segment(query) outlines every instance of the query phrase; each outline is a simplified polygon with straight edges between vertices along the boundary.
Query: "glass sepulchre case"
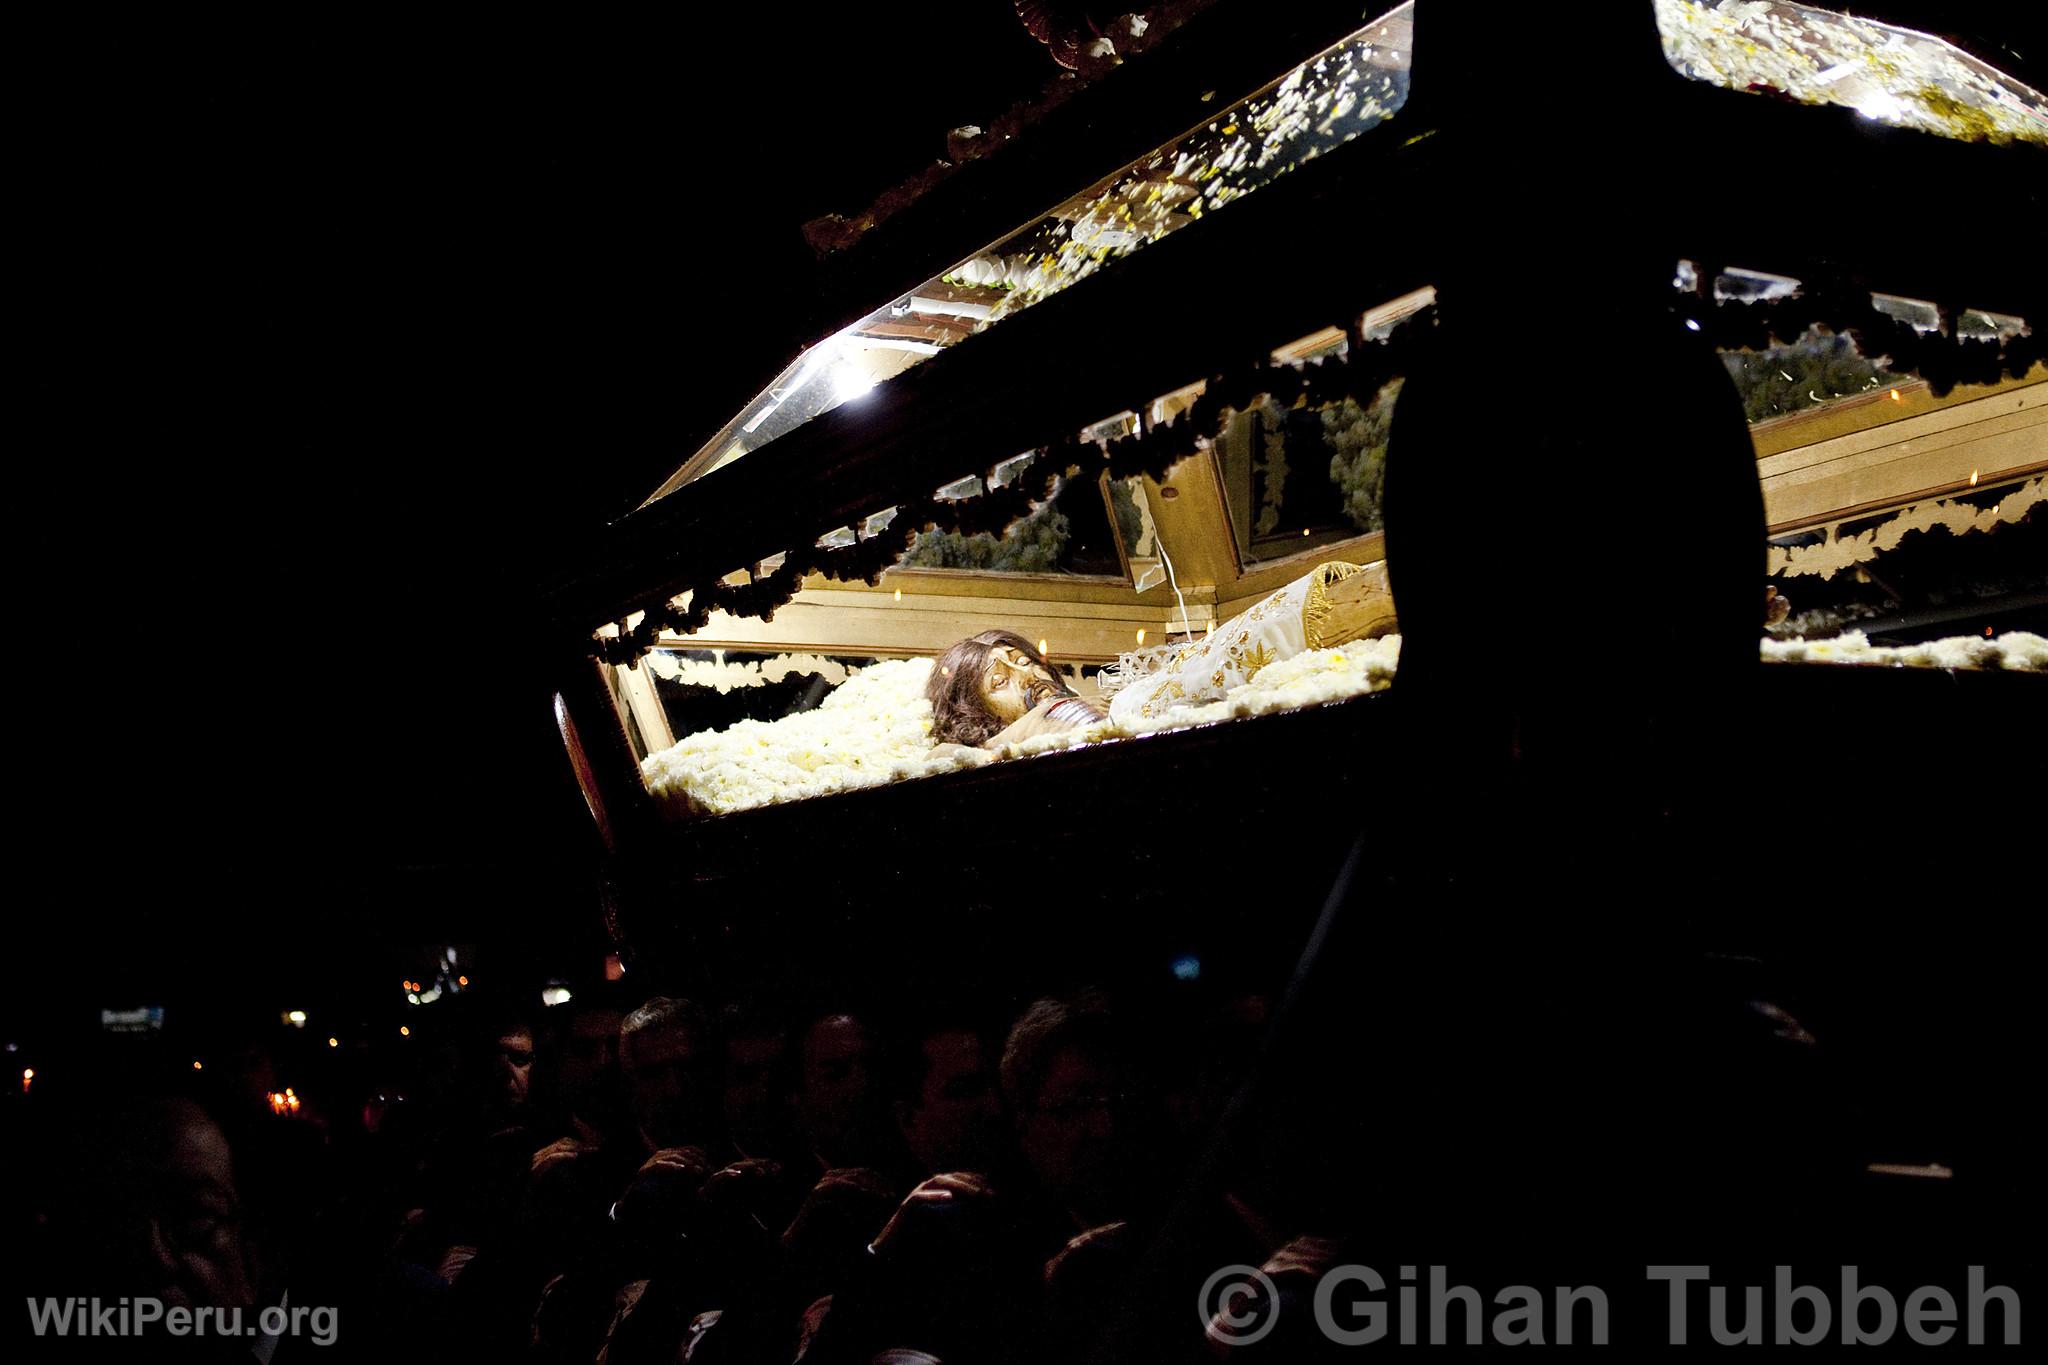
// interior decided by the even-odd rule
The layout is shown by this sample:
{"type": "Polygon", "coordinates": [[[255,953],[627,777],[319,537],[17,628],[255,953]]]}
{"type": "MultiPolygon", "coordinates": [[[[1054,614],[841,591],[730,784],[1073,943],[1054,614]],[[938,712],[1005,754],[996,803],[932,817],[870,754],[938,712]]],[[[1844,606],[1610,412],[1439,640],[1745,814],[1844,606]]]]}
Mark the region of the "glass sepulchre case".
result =
{"type": "MultiPolygon", "coordinates": [[[[838,226],[814,317],[762,389],[547,598],[564,668],[556,715],[617,873],[610,930],[628,962],[684,980],[850,982],[1001,998],[1119,974],[1279,981],[1357,1003],[1330,1028],[1430,1098],[1374,1117],[1375,1162],[1429,1194],[1543,1177],[1579,1230],[1608,1215],[1565,1170],[1590,1159],[1635,1200],[1667,1129],[1728,1170],[1686,1170],[1700,1190],[1736,1184],[1759,1068],[1712,1076],[1716,1105],[1658,1129],[1638,1112],[1645,1092],[1689,1070],[1666,1049],[1709,976],[1743,1008],[1783,998],[1844,1058],[1860,1154],[1896,1185],[1985,1190],[1979,1172],[2013,1170],[2029,981],[1996,936],[2039,886],[2023,852],[2042,800],[2001,780],[2046,767],[2048,393],[2039,326],[2048,306],[2031,233],[2048,187],[2048,106],[2033,85],[1908,29],[1788,4],[1640,4],[1640,25],[1544,34],[1430,23],[1430,0],[1382,12],[1329,3],[1219,4],[907,201],[838,226]],[[929,693],[951,645],[988,629],[1015,637],[989,678],[1043,664],[1083,705],[1032,734],[945,739],[929,693]],[[1449,1096],[1438,1069],[1515,1108],[1506,1161],[1441,1170],[1503,1111],[1449,1096]],[[1732,173],[1745,148],[1799,146],[1799,172],[1732,173]],[[1568,1092],[1532,1102],[1514,1078],[1541,1072],[1568,1092]],[[1944,1078],[1933,1105],[1906,1076],[1944,1078]]],[[[1276,1028],[1267,1057],[1325,1056],[1276,1028]]],[[[1357,1132],[1281,1105],[1297,1131],[1357,1132]]]]}
{"type": "MultiPolygon", "coordinates": [[[[1395,678],[1401,640],[1385,533],[1387,463],[1407,363],[1438,321],[1429,171],[1454,111],[1417,118],[1415,4],[1346,26],[1342,7],[1318,7],[1324,31],[1343,30],[1247,93],[1174,91],[1171,43],[1086,92],[1106,102],[1148,62],[1162,69],[1117,108],[1135,139],[1182,119],[1186,125],[1063,196],[1045,168],[983,216],[915,240],[944,207],[948,183],[841,255],[875,255],[891,233],[933,254],[1035,192],[1051,202],[863,314],[812,343],[682,467],[616,537],[626,560],[659,542],[668,582],[613,595],[590,642],[608,706],[585,723],[619,730],[646,800],[667,819],[722,813],[1378,692],[1395,678]],[[948,645],[992,629],[1035,647],[998,656],[1081,698],[1065,726],[938,734],[927,694],[948,645]],[[753,532],[726,557],[686,529],[694,515],[753,532]],[[795,497],[789,481],[817,473],[829,497],[795,497]],[[1278,633],[1250,619],[1254,608],[1289,619],[1278,633]]],[[[1965,282],[1910,258],[1890,281],[1882,246],[1836,243],[1818,222],[1777,244],[1718,230],[1705,214],[1669,243],[1669,305],[1715,342],[1750,429],[1778,602],[1756,631],[1764,660],[2014,670],[2041,668],[2042,514],[2048,455],[2025,271],[1979,267],[1965,282]]],[[[1661,2],[1653,7],[1672,99],[1692,82],[1851,107],[1857,119],[1979,145],[1952,149],[1994,174],[2040,167],[2048,107],[2037,91],[1934,38],[1790,4],[1714,8],[1661,2]]],[[[1581,334],[1542,348],[1502,337],[1499,364],[1543,371],[1555,401],[1523,415],[1530,427],[1603,422],[1603,389],[1628,336],[1581,334]]],[[[1591,620],[1580,627],[1581,658],[1627,652],[1636,622],[1591,620]]],[[[1270,28],[1222,6],[1179,37],[1194,46],[1270,28]]],[[[886,256],[873,272],[844,269],[844,299],[905,268],[886,256]]],[[[1581,480],[1627,480],[1628,468],[1557,472],[1560,500],[1581,480]]],[[[1546,281],[1544,312],[1569,315],[1576,282],[1546,281]]],[[[1005,148],[958,175],[979,185],[1004,174],[1005,148]]],[[[1724,88],[1693,122],[1749,112],[1724,88]]],[[[1023,135],[1062,149],[1058,108],[1023,135]]],[[[1627,433],[1628,458],[1654,461],[1657,432],[1627,433]]],[[[1078,179],[1107,153],[1066,148],[1078,179]]],[[[1494,387],[1483,372],[1470,377],[1475,404],[1494,387]]]]}

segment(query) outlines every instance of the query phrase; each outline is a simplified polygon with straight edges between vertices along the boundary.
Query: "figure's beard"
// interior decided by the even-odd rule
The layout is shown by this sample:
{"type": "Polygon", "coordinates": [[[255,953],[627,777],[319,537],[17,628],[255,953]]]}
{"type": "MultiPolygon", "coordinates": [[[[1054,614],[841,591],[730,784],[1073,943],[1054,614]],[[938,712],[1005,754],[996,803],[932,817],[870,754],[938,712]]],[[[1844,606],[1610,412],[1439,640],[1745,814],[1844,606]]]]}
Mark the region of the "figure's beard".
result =
{"type": "Polygon", "coordinates": [[[1028,710],[1037,706],[1047,699],[1069,697],[1076,695],[1062,682],[1053,678],[1034,677],[1025,684],[1025,696],[1028,710]]]}

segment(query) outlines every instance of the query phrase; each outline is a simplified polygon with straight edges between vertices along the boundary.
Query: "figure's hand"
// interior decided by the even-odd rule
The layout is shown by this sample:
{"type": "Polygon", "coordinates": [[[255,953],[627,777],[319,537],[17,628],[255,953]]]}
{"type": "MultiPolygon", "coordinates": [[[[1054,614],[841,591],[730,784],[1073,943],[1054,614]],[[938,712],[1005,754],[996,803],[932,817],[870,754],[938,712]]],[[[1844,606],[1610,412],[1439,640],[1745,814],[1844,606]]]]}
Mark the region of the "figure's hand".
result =
{"type": "Polygon", "coordinates": [[[993,750],[1044,734],[1060,732],[1077,728],[1073,722],[1051,718],[1048,713],[1051,709],[1069,698],[1060,696],[1043,699],[1021,718],[985,742],[985,748],[993,750]]]}
{"type": "Polygon", "coordinates": [[[995,755],[986,749],[950,742],[943,742],[934,746],[934,754],[958,759],[970,766],[979,766],[995,760],[995,755]]]}
{"type": "Polygon", "coordinates": [[[1791,611],[1791,605],[1788,599],[1779,594],[1776,583],[1767,583],[1765,591],[1765,615],[1764,624],[1767,628],[1778,625],[1788,618],[1791,611]]]}

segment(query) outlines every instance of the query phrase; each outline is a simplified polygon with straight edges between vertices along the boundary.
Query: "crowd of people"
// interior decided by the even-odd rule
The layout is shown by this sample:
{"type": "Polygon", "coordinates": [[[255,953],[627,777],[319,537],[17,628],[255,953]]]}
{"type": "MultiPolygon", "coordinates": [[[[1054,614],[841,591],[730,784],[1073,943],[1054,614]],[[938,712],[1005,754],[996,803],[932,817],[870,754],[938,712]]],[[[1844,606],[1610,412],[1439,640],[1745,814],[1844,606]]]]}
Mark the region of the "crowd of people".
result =
{"type": "Polygon", "coordinates": [[[1589,991],[1551,1000],[1545,978],[1491,980],[1454,1007],[1434,977],[1409,990],[1352,968],[1321,994],[1250,972],[1169,975],[1032,998],[1032,991],[897,989],[848,997],[816,983],[712,996],[593,981],[550,1008],[537,989],[495,999],[473,990],[412,1011],[403,1042],[328,1053],[337,1066],[302,1096],[278,1083],[308,1068],[248,1040],[198,1066],[162,1046],[11,1109],[7,1217],[24,1248],[30,1303],[159,1301],[170,1308],[326,1312],[325,1330],[154,1339],[149,1357],[289,1362],[412,1354],[459,1360],[625,1365],[653,1362],[885,1365],[1323,1358],[1312,1300],[1327,1272],[1363,1255],[1424,1263],[1499,1253],[1513,1269],[1567,1264],[1581,1245],[1633,1248],[1717,1222],[1777,1254],[1806,1229],[1852,1236],[1845,1211],[1868,1206],[1894,1238],[1904,1205],[1870,1202],[1845,1183],[1865,1160],[1813,1035],[1745,980],[1674,992],[1667,1014],[1589,991]],[[1243,1326],[1248,1300],[1203,1297],[1220,1267],[1260,1267],[1282,1329],[1249,1345],[1216,1325],[1243,1326]]]}
{"type": "MultiPolygon", "coordinates": [[[[1259,991],[1216,991],[1162,1014],[1096,990],[1004,1009],[949,1003],[878,1011],[850,1002],[639,996],[582,987],[559,1008],[520,1008],[469,994],[426,1012],[403,1071],[365,1080],[360,1113],[349,1100],[277,1115],[265,1065],[141,1077],[65,1107],[32,1157],[53,1176],[26,1196],[40,1289],[52,1295],[148,1296],[181,1306],[334,1305],[343,1355],[438,1349],[456,1359],[600,1362],[1028,1361],[1083,1358],[1143,1275],[1266,1259],[1285,1239],[1248,1198],[1227,1197],[1199,1209],[1195,1237],[1176,1239],[1173,1267],[1146,1264],[1186,1169],[1251,1063],[1272,1002],[1259,991]]],[[[1200,1359],[1204,1337],[1187,1295],[1176,1295],[1169,1336],[1200,1359]]]]}

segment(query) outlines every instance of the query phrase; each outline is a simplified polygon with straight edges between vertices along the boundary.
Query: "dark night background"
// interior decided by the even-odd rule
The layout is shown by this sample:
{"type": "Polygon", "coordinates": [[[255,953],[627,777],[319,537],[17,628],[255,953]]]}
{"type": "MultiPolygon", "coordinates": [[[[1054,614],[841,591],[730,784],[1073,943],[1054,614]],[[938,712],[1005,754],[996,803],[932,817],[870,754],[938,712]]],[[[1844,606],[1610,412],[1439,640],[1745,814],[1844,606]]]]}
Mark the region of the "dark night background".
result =
{"type": "MultiPolygon", "coordinates": [[[[17,596],[15,723],[30,751],[18,792],[8,1039],[93,1029],[99,1008],[160,1005],[228,1027],[391,987],[393,950],[456,941],[552,971],[592,971],[600,951],[596,842],[552,728],[546,665],[525,622],[537,583],[653,488],[772,372],[815,269],[799,225],[824,211],[852,211],[942,153],[947,128],[990,120],[1057,70],[1002,0],[614,19],[497,14],[465,21],[332,10],[198,18],[41,36],[18,49],[31,73],[15,171],[17,391],[29,401],[11,449],[17,596]]],[[[1943,7],[1947,31],[1966,37],[2013,27],[2001,6],[1943,7]]],[[[1912,20],[1911,5],[1858,8],[1912,20]]]]}
{"type": "Polygon", "coordinates": [[[771,374],[815,265],[799,225],[825,211],[850,211],[943,153],[947,128],[992,119],[1058,71],[1003,2],[824,9],[722,32],[714,18],[614,21],[498,15],[472,23],[332,12],[53,38],[30,125],[23,270],[31,302],[16,378],[47,415],[16,449],[15,547],[28,617],[17,645],[18,724],[31,738],[12,918],[19,980],[4,1014],[9,1040],[95,1029],[100,1008],[155,1005],[226,1028],[396,985],[395,948],[473,942],[498,961],[571,974],[599,967],[598,847],[554,730],[545,665],[524,622],[538,584],[587,537],[637,504],[771,374]]]}

